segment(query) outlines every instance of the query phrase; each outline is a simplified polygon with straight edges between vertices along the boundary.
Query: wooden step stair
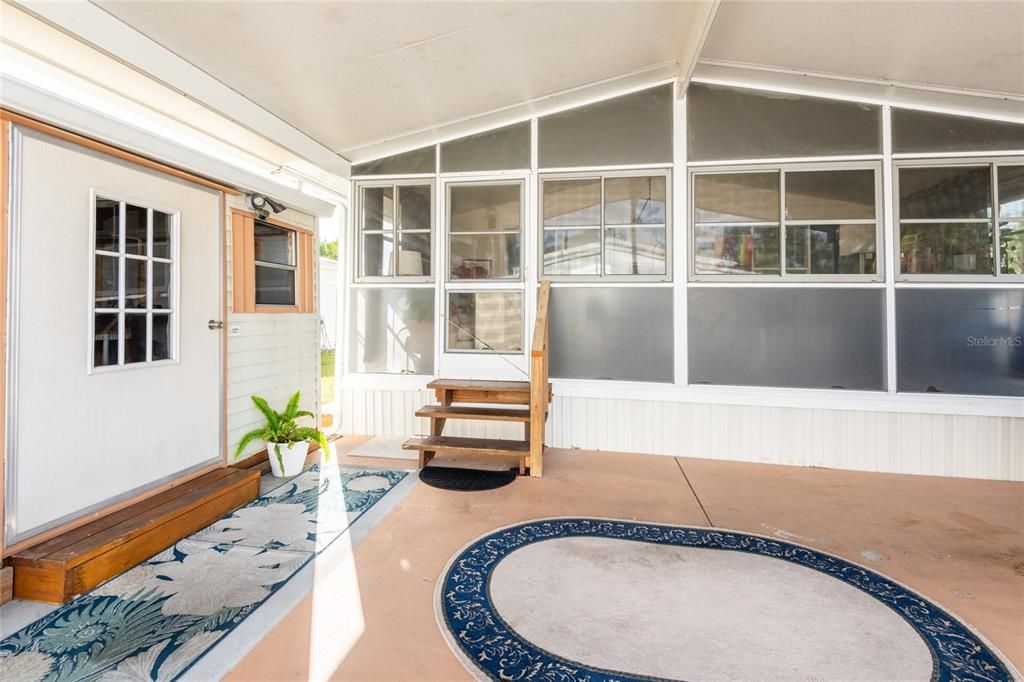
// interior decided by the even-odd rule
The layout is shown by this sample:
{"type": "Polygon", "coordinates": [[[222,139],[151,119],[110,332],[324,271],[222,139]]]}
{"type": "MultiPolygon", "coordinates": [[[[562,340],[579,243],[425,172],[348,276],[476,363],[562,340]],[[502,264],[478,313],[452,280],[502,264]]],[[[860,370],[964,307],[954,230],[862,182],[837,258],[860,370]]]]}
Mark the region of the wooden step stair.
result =
{"type": "Polygon", "coordinates": [[[456,379],[438,379],[427,384],[427,388],[434,389],[438,401],[444,404],[457,403],[473,403],[529,405],[530,401],[530,383],[526,381],[499,381],[456,379]]]}
{"type": "Polygon", "coordinates": [[[19,598],[56,603],[64,603],[145,560],[256,498],[259,493],[260,472],[256,469],[220,468],[169,489],[18,552],[9,558],[14,570],[14,596],[19,598]]]}
{"type": "Polygon", "coordinates": [[[508,456],[515,457],[521,473],[525,470],[526,461],[530,451],[529,441],[521,441],[466,437],[442,436],[438,435],[411,438],[402,445],[403,449],[420,451],[421,468],[425,466],[437,451],[445,451],[454,454],[496,456],[508,456]]]}
{"type": "Polygon", "coordinates": [[[529,423],[530,417],[530,409],[502,408],[494,408],[471,406],[437,405],[428,405],[419,410],[414,414],[418,417],[435,419],[436,418],[470,420],[485,420],[529,423]]]}

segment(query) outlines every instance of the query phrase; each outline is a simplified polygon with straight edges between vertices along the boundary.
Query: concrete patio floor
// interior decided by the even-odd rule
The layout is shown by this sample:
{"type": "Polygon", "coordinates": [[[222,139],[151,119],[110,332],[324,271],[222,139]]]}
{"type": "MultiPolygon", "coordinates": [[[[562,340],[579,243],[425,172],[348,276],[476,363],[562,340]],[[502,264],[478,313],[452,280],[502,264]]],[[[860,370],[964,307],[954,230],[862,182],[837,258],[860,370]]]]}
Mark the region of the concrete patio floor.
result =
{"type": "MultiPolygon", "coordinates": [[[[472,539],[501,526],[546,516],[595,516],[724,528],[762,534],[820,549],[878,571],[905,584],[956,614],[1001,650],[1018,669],[1024,668],[1024,483],[1015,483],[868,473],[577,450],[549,450],[543,479],[520,479],[503,489],[478,493],[452,493],[418,484],[353,551],[361,612],[350,617],[357,632],[348,637],[338,636],[334,647],[310,644],[325,593],[317,591],[303,599],[240,663],[227,680],[309,679],[311,657],[333,657],[333,680],[465,680],[471,678],[446,645],[436,622],[433,603],[435,583],[449,558],[472,539]]],[[[345,456],[367,438],[347,437],[335,443],[344,464],[410,469],[407,461],[345,456]]]]}

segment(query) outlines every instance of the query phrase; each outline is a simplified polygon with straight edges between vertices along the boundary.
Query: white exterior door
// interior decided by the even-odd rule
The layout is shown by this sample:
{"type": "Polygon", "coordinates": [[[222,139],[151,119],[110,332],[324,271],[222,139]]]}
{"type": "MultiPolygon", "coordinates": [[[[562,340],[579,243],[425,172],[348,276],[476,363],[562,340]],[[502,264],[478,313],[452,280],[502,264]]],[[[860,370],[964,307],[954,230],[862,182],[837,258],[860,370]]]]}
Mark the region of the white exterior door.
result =
{"type": "Polygon", "coordinates": [[[11,277],[10,353],[5,521],[8,546],[84,514],[222,460],[221,330],[208,328],[208,321],[222,319],[221,194],[33,131],[16,129],[12,151],[12,211],[9,258],[11,277]]]}
{"type": "Polygon", "coordinates": [[[525,288],[527,279],[528,195],[526,177],[502,176],[488,179],[449,179],[443,183],[441,208],[443,219],[443,294],[439,303],[439,376],[482,379],[524,380],[528,379],[526,351],[528,345],[526,311],[530,309],[525,288]]]}

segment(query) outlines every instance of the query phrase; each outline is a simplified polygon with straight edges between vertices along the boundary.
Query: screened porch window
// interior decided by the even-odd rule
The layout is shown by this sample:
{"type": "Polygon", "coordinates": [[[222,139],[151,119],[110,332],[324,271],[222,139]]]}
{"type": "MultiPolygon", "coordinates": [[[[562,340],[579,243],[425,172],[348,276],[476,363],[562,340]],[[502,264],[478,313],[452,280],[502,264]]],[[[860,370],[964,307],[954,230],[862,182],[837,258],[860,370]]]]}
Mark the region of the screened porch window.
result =
{"type": "Polygon", "coordinates": [[[908,277],[929,276],[955,280],[976,276],[984,279],[1024,275],[1024,165],[975,163],[959,165],[902,166],[898,170],[900,273],[908,277]]]}
{"type": "Polygon", "coordinates": [[[878,171],[874,168],[845,168],[805,169],[793,167],[762,170],[698,173],[693,178],[694,209],[693,250],[693,272],[697,277],[732,275],[751,279],[768,276],[795,279],[879,279],[878,171]]]}
{"type": "Polygon", "coordinates": [[[668,230],[667,175],[658,174],[621,176],[599,175],[588,177],[547,177],[542,180],[542,214],[543,272],[545,276],[564,276],[582,278],[620,277],[630,278],[647,276],[662,279],[668,275],[668,230]]]}
{"type": "Polygon", "coordinates": [[[175,266],[176,214],[108,198],[96,197],[94,204],[94,254],[92,305],[92,368],[135,365],[174,359],[173,325],[175,316],[173,292],[175,266]]]}
{"type": "Polygon", "coordinates": [[[432,275],[431,251],[433,212],[432,200],[433,186],[428,183],[416,184],[394,184],[363,186],[360,190],[359,225],[359,273],[361,279],[428,278],[432,275]]]}

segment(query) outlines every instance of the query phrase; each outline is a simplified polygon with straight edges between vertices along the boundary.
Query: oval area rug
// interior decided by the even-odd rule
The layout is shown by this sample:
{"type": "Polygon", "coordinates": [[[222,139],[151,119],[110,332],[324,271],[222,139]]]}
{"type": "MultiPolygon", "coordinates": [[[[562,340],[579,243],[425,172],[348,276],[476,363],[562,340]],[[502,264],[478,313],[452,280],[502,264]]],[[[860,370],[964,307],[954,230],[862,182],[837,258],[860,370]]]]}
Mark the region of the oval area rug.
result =
{"type": "Polygon", "coordinates": [[[993,647],[944,609],[891,579],[830,554],[771,538],[725,530],[585,518],[541,519],[501,529],[477,539],[452,558],[437,584],[436,603],[439,624],[453,650],[473,674],[482,679],[624,681],[630,680],[789,679],[1012,680],[1016,672],[993,647]]]}

